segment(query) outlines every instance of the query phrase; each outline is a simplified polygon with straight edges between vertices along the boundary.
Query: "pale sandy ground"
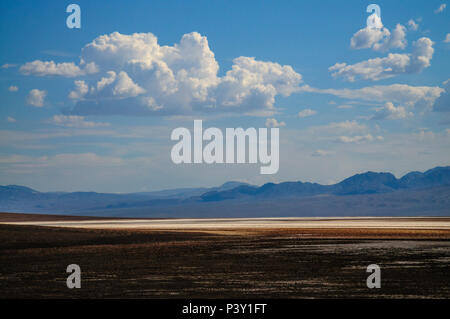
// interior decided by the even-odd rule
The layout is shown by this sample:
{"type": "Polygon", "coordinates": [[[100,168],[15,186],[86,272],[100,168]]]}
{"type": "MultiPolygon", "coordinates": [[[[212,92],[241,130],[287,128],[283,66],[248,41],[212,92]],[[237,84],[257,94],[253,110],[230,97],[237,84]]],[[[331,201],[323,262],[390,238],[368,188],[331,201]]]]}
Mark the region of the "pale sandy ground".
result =
{"type": "Polygon", "coordinates": [[[91,220],[43,221],[0,222],[0,224],[27,225],[58,227],[85,228],[94,229],[157,229],[172,230],[207,229],[242,229],[247,228],[258,229],[278,228],[276,229],[289,228],[336,228],[340,229],[347,228],[411,229],[450,230],[450,217],[406,217],[402,218],[392,217],[383,217],[375,218],[371,217],[329,218],[317,217],[319,218],[231,218],[209,219],[113,219],[91,220]]]}

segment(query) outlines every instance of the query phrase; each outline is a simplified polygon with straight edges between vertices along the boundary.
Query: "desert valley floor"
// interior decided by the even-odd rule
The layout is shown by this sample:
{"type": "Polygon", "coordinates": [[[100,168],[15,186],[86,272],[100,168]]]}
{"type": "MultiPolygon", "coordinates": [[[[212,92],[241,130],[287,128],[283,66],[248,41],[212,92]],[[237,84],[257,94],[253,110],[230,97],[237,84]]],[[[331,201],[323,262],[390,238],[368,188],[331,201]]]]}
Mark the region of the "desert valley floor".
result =
{"type": "Polygon", "coordinates": [[[450,298],[450,218],[271,218],[249,219],[113,219],[66,216],[0,213],[0,298],[7,298],[218,298],[450,298]],[[81,268],[82,289],[67,289],[66,284],[66,266],[77,263],[81,268]],[[381,269],[382,285],[380,289],[369,289],[366,285],[366,266],[377,263],[381,269]]]}

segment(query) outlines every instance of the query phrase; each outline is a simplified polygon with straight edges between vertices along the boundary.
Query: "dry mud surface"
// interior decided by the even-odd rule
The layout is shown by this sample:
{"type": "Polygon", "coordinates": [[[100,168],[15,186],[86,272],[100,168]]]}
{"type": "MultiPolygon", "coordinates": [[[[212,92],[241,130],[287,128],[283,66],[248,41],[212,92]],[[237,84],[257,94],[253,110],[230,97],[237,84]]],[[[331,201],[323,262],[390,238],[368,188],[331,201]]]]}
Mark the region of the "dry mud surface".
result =
{"type": "Polygon", "coordinates": [[[46,215],[0,214],[0,298],[7,298],[280,298],[450,298],[450,218],[305,218],[193,220],[152,220],[98,219],[46,215]],[[66,284],[66,266],[77,263],[81,267],[82,289],[67,289],[66,284]],[[366,285],[366,266],[376,263],[381,267],[382,285],[381,289],[368,289],[366,285]]]}

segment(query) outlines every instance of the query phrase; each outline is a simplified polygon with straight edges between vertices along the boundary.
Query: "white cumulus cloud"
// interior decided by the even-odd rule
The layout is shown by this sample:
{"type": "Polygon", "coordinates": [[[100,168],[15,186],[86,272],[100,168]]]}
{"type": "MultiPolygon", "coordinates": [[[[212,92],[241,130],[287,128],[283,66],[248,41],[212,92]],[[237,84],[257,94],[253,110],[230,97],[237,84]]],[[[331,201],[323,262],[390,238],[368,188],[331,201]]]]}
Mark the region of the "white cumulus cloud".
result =
{"type": "Polygon", "coordinates": [[[413,116],[413,112],[408,112],[405,108],[401,106],[397,106],[397,107],[392,103],[391,102],[387,102],[384,106],[381,107],[376,109],[376,112],[372,119],[381,120],[387,119],[390,120],[395,120],[402,119],[413,116]]]}
{"type": "Polygon", "coordinates": [[[26,102],[30,105],[37,107],[41,107],[44,105],[44,101],[47,94],[46,90],[32,89],[29,93],[26,99],[26,102]]]}
{"type": "Polygon", "coordinates": [[[411,18],[408,22],[408,29],[412,31],[417,31],[419,27],[418,23],[417,23],[412,19],[411,18]]]}
{"type": "Polygon", "coordinates": [[[352,82],[358,79],[369,80],[373,80],[374,81],[389,78],[401,74],[405,74],[418,73],[429,66],[434,52],[433,43],[429,38],[423,37],[414,42],[412,53],[408,54],[397,54],[389,53],[388,56],[381,58],[374,58],[351,65],[347,65],[346,63],[337,63],[329,68],[329,70],[332,74],[333,77],[341,77],[348,81],[352,82]]]}
{"type": "Polygon", "coordinates": [[[117,82],[114,87],[113,90],[113,95],[115,96],[128,97],[134,97],[141,94],[145,92],[145,90],[140,87],[135,83],[133,81],[128,75],[126,72],[122,71],[118,74],[117,78],[117,82]]]}
{"type": "Polygon", "coordinates": [[[16,86],[13,85],[8,87],[8,91],[12,92],[16,92],[20,89],[16,86]]]}
{"type": "Polygon", "coordinates": [[[286,127],[286,123],[282,121],[278,121],[274,118],[269,118],[267,120],[266,118],[265,126],[268,128],[286,127]]]}
{"type": "Polygon", "coordinates": [[[96,73],[98,72],[98,68],[96,64],[91,62],[86,64],[83,63],[82,68],[72,62],[56,63],[53,61],[45,61],[35,60],[35,61],[27,63],[23,65],[19,69],[21,73],[26,75],[43,76],[55,76],[72,77],[83,76],[83,75],[96,73]]]}
{"type": "Polygon", "coordinates": [[[364,49],[371,48],[377,51],[386,51],[392,49],[404,49],[407,43],[406,38],[406,30],[404,26],[398,23],[392,33],[388,29],[384,27],[380,28],[376,28],[366,27],[362,29],[355,33],[351,39],[350,44],[351,48],[356,49],[364,49]]]}
{"type": "MultiPolygon", "coordinates": [[[[232,67],[222,76],[218,76],[219,65],[209,46],[207,38],[196,32],[183,35],[181,41],[171,46],[160,45],[156,36],[151,33],[137,33],[129,35],[116,33],[99,36],[82,49],[80,66],[95,65],[98,73],[80,82],[75,82],[75,88],[68,94],[75,102],[75,106],[65,110],[65,114],[79,115],[100,114],[144,115],[184,115],[215,112],[241,114],[272,114],[277,113],[274,106],[276,95],[288,96],[297,91],[302,79],[301,75],[294,71],[291,66],[271,62],[259,61],[252,57],[238,57],[234,59],[232,67]]],[[[72,64],[73,72],[62,72],[75,75],[79,72],[76,65],[72,64]]],[[[52,72],[41,72],[33,71],[38,74],[52,72]]]]}
{"type": "Polygon", "coordinates": [[[328,94],[342,98],[353,100],[367,101],[372,103],[374,102],[378,102],[382,103],[391,102],[409,107],[416,108],[432,109],[432,108],[436,101],[446,90],[438,86],[412,86],[405,84],[392,84],[390,85],[379,85],[363,87],[358,89],[351,89],[347,88],[339,89],[322,89],[311,87],[307,85],[302,86],[299,90],[299,92],[309,92],[323,94],[328,94]]]}
{"type": "Polygon", "coordinates": [[[79,80],[74,82],[75,84],[75,89],[69,93],[69,98],[74,99],[80,99],[82,98],[88,93],[89,89],[88,85],[84,82],[86,81],[79,80]]]}

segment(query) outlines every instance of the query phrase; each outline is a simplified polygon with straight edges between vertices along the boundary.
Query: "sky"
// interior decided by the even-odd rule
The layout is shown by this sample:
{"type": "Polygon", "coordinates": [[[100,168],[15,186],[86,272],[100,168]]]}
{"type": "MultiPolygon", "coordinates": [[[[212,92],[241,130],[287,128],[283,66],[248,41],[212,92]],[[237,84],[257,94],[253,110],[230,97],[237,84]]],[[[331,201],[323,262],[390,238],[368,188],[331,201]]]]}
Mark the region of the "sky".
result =
{"type": "Polygon", "coordinates": [[[267,182],[306,181],[331,184],[357,173],[368,171],[391,172],[399,177],[408,172],[450,164],[450,9],[444,1],[376,1],[382,17],[372,16],[376,29],[367,25],[369,1],[238,1],[234,0],[132,1],[15,1],[3,0],[0,7],[0,185],[16,184],[31,187],[41,191],[139,192],[184,187],[215,186],[231,180],[261,185],[267,182]],[[170,155],[175,142],[169,139],[174,128],[185,127],[192,130],[195,119],[203,119],[203,127],[234,128],[278,127],[280,132],[279,171],[271,175],[260,175],[260,164],[173,164],[170,155]],[[81,9],[81,28],[68,28],[66,6],[75,2],[81,9]]]}

